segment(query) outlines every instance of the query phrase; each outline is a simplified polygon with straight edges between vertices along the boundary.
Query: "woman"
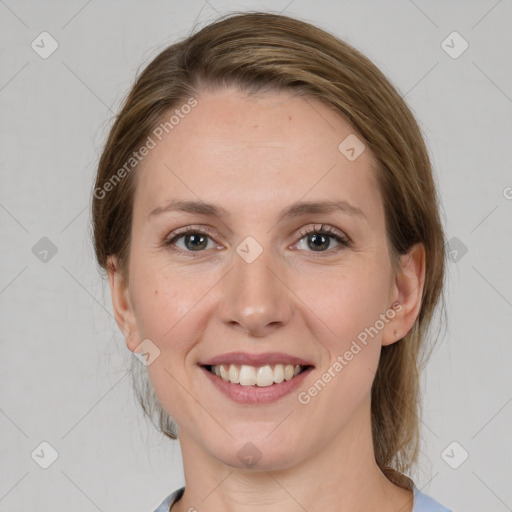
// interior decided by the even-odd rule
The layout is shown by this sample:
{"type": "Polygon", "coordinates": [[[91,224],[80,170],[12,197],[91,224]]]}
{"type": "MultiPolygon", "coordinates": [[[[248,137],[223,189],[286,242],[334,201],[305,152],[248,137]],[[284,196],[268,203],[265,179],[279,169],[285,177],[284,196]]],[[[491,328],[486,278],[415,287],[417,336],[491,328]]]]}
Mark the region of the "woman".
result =
{"type": "Polygon", "coordinates": [[[160,430],[172,439],[180,438],[186,485],[168,496],[155,512],[277,510],[444,511],[448,510],[421,492],[405,474],[416,463],[418,452],[419,371],[432,317],[442,297],[445,262],[443,233],[429,157],[417,123],[397,91],[369,60],[341,40],[307,23],[280,15],[249,13],[226,16],[159,54],[138,78],[113,126],[100,161],[93,198],[94,241],[98,263],[108,274],[116,320],[143,373],[137,393],[146,414],[159,417],[160,430]]]}

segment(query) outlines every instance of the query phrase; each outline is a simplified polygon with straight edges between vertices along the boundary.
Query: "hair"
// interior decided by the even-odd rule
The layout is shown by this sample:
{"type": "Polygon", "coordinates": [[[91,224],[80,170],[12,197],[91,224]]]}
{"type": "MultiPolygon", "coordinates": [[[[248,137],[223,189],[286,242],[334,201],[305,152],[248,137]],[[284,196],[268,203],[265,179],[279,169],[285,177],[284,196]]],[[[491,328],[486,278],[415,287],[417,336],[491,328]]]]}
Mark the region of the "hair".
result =
{"type": "MultiPolygon", "coordinates": [[[[411,481],[403,473],[413,468],[419,455],[420,371],[426,361],[426,341],[433,317],[440,302],[444,312],[445,240],[439,213],[439,201],[427,149],[417,122],[402,97],[377,67],[366,57],[350,45],[318,27],[288,16],[261,12],[230,13],[163,50],[138,76],[113,124],[99,161],[92,203],[93,240],[97,261],[103,271],[116,270],[128,279],[131,224],[137,165],[121,176],[120,172],[152,132],[173,109],[200,95],[206,88],[236,87],[241,91],[252,94],[275,90],[287,90],[320,101],[334,109],[349,122],[375,158],[377,165],[374,171],[385,209],[386,234],[393,268],[398,269],[399,257],[420,241],[425,247],[426,265],[420,311],[411,330],[402,339],[382,348],[377,371],[372,385],[371,416],[374,451],[377,464],[392,482],[411,489],[411,481]],[[108,266],[108,256],[116,256],[117,269],[108,266]]],[[[142,365],[137,361],[131,369],[136,395],[144,411],[163,434],[175,440],[178,436],[176,425],[159,403],[143,369],[143,386],[137,386],[137,372],[142,365]]]]}

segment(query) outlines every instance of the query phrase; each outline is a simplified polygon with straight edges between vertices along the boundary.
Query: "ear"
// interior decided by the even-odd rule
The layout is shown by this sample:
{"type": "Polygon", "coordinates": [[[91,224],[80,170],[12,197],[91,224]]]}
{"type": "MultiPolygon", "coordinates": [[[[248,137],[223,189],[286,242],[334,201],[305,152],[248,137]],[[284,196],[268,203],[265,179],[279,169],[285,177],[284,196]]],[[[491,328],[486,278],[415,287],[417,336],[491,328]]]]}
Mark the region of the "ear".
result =
{"type": "Polygon", "coordinates": [[[392,318],[386,325],[382,337],[382,345],[389,345],[405,337],[412,327],[418,316],[421,309],[423,291],[425,275],[425,249],[423,243],[417,243],[409,250],[407,254],[400,256],[400,267],[397,273],[390,293],[389,308],[395,311],[394,317],[388,314],[388,318],[392,318]],[[391,306],[395,303],[395,307],[391,306]]]}
{"type": "Polygon", "coordinates": [[[107,260],[107,269],[115,319],[118,326],[125,338],[128,349],[133,352],[139,343],[138,340],[138,333],[135,314],[129,294],[129,288],[127,283],[119,270],[117,259],[113,256],[109,256],[107,260]]]}

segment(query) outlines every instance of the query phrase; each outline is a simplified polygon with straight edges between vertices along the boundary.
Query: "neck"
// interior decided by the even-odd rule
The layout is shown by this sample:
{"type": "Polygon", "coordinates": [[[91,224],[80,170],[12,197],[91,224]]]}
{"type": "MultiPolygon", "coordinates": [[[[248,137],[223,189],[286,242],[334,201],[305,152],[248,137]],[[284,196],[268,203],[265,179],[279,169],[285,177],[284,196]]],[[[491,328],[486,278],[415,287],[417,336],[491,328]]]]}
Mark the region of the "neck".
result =
{"type": "Polygon", "coordinates": [[[286,467],[263,466],[259,469],[240,468],[225,464],[208,453],[190,437],[180,431],[180,439],[186,484],[184,496],[172,507],[172,512],[183,512],[196,509],[204,512],[222,510],[226,512],[257,512],[263,509],[267,512],[285,512],[335,510],[342,512],[368,512],[378,510],[382,512],[410,512],[412,508],[412,492],[392,484],[380,470],[375,460],[371,434],[370,409],[368,404],[353,421],[331,439],[325,439],[311,450],[301,446],[294,447],[298,459],[286,467]],[[299,461],[299,452],[306,454],[299,461]]]}

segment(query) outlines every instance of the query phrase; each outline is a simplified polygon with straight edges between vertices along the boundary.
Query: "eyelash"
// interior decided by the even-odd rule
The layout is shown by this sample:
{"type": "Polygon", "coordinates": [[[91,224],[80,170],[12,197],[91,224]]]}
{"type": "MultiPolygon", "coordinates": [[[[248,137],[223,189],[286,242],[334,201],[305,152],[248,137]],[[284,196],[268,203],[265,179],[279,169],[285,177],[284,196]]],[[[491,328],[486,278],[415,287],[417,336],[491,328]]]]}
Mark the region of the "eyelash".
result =
{"type": "Polygon", "coordinates": [[[343,249],[352,247],[351,241],[346,237],[340,234],[338,230],[333,227],[328,225],[322,224],[320,228],[314,227],[305,228],[299,232],[298,236],[300,241],[307,236],[313,234],[328,235],[328,237],[336,240],[340,245],[336,248],[325,251],[307,251],[312,253],[315,257],[324,253],[332,254],[332,252],[336,252],[343,249]]]}
{"type": "MultiPolygon", "coordinates": [[[[325,251],[306,251],[317,257],[321,257],[321,254],[331,254],[340,250],[352,247],[352,241],[347,237],[343,236],[334,228],[328,225],[322,224],[320,228],[312,227],[301,230],[298,235],[299,238],[297,243],[307,236],[313,234],[327,235],[335,240],[341,245],[333,249],[329,249],[325,251]]],[[[216,233],[208,227],[197,228],[193,226],[187,226],[187,227],[174,231],[167,237],[163,241],[161,245],[177,253],[189,255],[196,258],[200,254],[193,254],[205,251],[186,251],[176,248],[173,244],[178,240],[188,234],[192,234],[205,235],[213,239],[216,233]]]]}

